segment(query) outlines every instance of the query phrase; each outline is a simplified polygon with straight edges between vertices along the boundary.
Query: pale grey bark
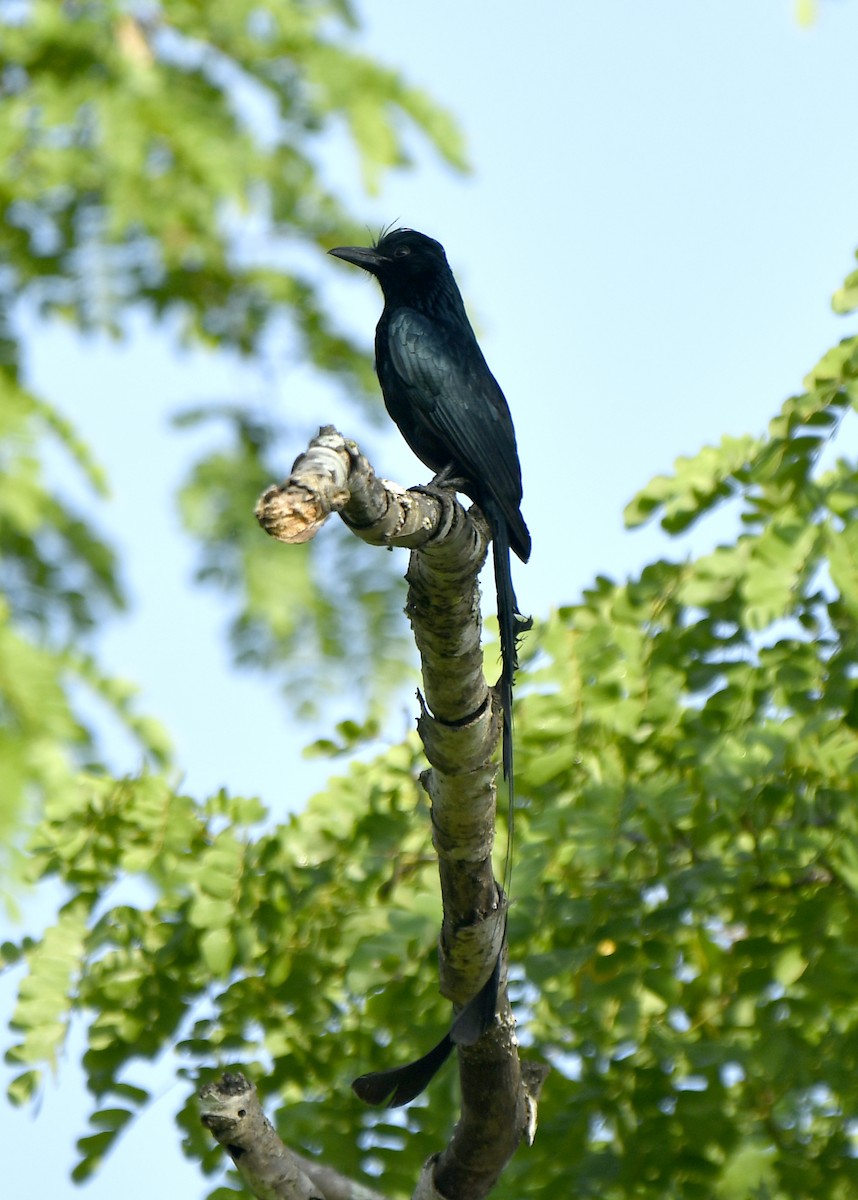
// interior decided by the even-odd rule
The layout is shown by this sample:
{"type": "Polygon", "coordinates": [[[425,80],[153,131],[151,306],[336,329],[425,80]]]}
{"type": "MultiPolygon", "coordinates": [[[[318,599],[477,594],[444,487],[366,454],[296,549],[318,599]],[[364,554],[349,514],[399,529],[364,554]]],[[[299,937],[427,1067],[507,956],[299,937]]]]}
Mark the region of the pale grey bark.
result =
{"type": "MultiPolygon", "coordinates": [[[[421,778],[432,804],[433,839],[438,855],[444,915],[440,939],[440,991],[459,1007],[478,991],[491,972],[504,936],[504,901],[494,881],[492,862],[496,807],[494,755],[500,735],[497,695],[484,679],[478,577],[488,549],[488,529],[478,509],[465,510],[448,489],[406,489],[378,477],[357,446],[328,425],[319,432],[282,486],[268,488],[255,508],[258,521],[271,536],[291,544],[311,539],[331,513],[338,513],[354,532],[369,544],[410,548],[407,610],[421,657],[423,682],[418,729],[431,767],[421,778]]],[[[427,1162],[415,1189],[415,1200],[478,1200],[488,1194],[522,1139],[530,1145],[536,1128],[536,1106],[547,1066],[520,1063],[504,967],[496,1023],[475,1046],[458,1048],[463,1110],[447,1146],[427,1162]]],[[[318,1166],[286,1149],[264,1117],[249,1121],[246,1104],[240,1144],[219,1133],[213,1122],[224,1120],[210,1109],[204,1120],[227,1148],[241,1145],[236,1164],[258,1200],[378,1200],[374,1194],[332,1172],[324,1179],[318,1166]],[[290,1191],[269,1191],[264,1170],[250,1179],[249,1165],[259,1162],[290,1191]]]]}
{"type": "Polygon", "coordinates": [[[286,1147],[265,1115],[254,1086],[240,1073],[227,1073],[214,1083],[202,1087],[199,1095],[201,1120],[227,1152],[249,1190],[260,1200],[386,1200],[382,1195],[324,1166],[293,1152],[286,1147]]]}

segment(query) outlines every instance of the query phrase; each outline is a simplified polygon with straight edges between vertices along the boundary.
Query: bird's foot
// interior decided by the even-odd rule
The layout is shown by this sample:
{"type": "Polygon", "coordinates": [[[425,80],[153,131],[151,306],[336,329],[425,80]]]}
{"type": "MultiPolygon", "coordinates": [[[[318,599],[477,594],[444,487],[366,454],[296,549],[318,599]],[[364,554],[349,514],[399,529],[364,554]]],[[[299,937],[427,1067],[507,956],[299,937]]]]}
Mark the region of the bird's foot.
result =
{"type": "Polygon", "coordinates": [[[441,487],[454,487],[458,490],[463,490],[467,485],[467,480],[463,477],[455,473],[455,468],[451,465],[447,465],[435,474],[430,482],[430,486],[441,487]]]}
{"type": "Polygon", "coordinates": [[[468,482],[463,478],[452,475],[445,471],[440,471],[427,484],[411,486],[408,490],[414,492],[438,497],[440,493],[464,492],[468,482]]]}

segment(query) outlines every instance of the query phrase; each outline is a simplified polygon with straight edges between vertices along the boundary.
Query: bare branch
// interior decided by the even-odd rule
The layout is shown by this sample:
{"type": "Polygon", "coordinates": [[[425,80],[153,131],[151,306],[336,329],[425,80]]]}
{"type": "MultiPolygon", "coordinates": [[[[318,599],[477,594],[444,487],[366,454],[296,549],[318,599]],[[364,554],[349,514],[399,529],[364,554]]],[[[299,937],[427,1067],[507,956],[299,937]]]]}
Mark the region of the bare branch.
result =
{"type": "Polygon", "coordinates": [[[355,443],[346,439],[331,426],[324,426],[311,442],[307,451],[296,459],[290,475],[283,484],[270,487],[261,495],[255,510],[258,521],[270,536],[287,543],[296,544],[311,540],[332,513],[338,513],[356,534],[370,544],[411,548],[422,545],[442,531],[450,520],[455,502],[442,493],[406,489],[378,477],[355,443]]]}
{"type": "Polygon", "coordinates": [[[242,1074],[227,1073],[217,1081],[200,1089],[201,1119],[229,1154],[247,1186],[259,1200],[324,1200],[310,1178],[302,1171],[295,1158],[287,1149],[264,1114],[255,1088],[242,1074]]]}
{"type": "MultiPolygon", "coordinates": [[[[489,530],[478,508],[464,509],[449,489],[408,489],[379,478],[355,445],[328,425],[319,431],[282,486],[268,488],[257,503],[256,516],[268,534],[289,544],[310,540],[336,511],[355,533],[370,544],[411,548],[407,610],[421,656],[424,688],[417,727],[431,766],[421,778],[432,804],[433,839],[438,855],[444,915],[439,946],[441,991],[459,1008],[476,994],[489,977],[503,943],[506,902],[493,879],[492,858],[496,804],[494,755],[499,738],[499,702],[483,673],[478,575],[487,554],[489,530]]],[[[538,1095],[548,1068],[538,1064],[520,1064],[504,964],[496,1021],[476,1045],[458,1047],[463,1112],[447,1147],[426,1164],[416,1187],[415,1200],[479,1200],[491,1190],[521,1140],[533,1142],[538,1095]]],[[[224,1076],[245,1085],[238,1101],[211,1088],[201,1093],[207,1106],[203,1119],[227,1149],[254,1194],[264,1200],[379,1200],[375,1194],[287,1150],[265,1118],[251,1086],[240,1076],[224,1076]]]]}
{"type": "MultiPolygon", "coordinates": [[[[477,510],[472,510],[466,521],[452,523],[450,533],[412,553],[407,575],[409,586],[407,610],[421,655],[426,701],[417,726],[432,768],[421,778],[432,802],[433,838],[438,854],[444,915],[440,945],[441,992],[461,1006],[485,983],[501,948],[505,922],[492,865],[496,801],[494,752],[500,735],[497,698],[484,679],[478,575],[486,555],[488,530],[477,510]]],[[[513,1016],[509,1005],[504,968],[496,1023],[475,1046],[458,1048],[463,1111],[449,1144],[433,1163],[433,1186],[448,1200],[474,1200],[488,1194],[519,1144],[528,1122],[528,1102],[522,1081],[513,1016]]]]}
{"type": "Polygon", "coordinates": [[[254,1086],[240,1073],[225,1073],[220,1079],[202,1087],[199,1092],[201,1120],[229,1154],[246,1185],[258,1200],[386,1200],[383,1196],[325,1166],[290,1151],[281,1140],[265,1115],[254,1086]]]}

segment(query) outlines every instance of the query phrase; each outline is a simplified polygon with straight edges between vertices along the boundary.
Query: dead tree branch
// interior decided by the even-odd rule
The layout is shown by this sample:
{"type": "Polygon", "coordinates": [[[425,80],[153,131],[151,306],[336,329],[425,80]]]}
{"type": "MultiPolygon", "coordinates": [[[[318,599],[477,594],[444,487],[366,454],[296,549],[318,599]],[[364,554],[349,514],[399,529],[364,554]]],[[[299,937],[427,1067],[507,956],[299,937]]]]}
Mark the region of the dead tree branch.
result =
{"type": "Polygon", "coordinates": [[[250,1191],[261,1200],[386,1200],[380,1194],[328,1168],[294,1153],[285,1146],[264,1113],[254,1086],[241,1073],[226,1073],[214,1083],[200,1089],[201,1120],[227,1152],[250,1191]]]}
{"type": "MultiPolygon", "coordinates": [[[[479,990],[492,970],[504,936],[504,901],[493,878],[492,859],[496,807],[494,754],[499,736],[498,699],[483,674],[478,576],[488,548],[488,527],[476,507],[466,511],[449,490],[407,489],[378,478],[356,445],[327,425],[294,464],[290,477],[281,485],[265,490],[255,512],[265,532],[287,544],[311,540],[331,513],[338,513],[355,534],[372,545],[401,546],[411,550],[407,610],[421,657],[424,688],[417,727],[431,767],[420,778],[432,802],[433,839],[438,856],[444,916],[439,945],[441,990],[458,1008],[479,990]]],[[[479,1200],[491,1190],[522,1138],[531,1143],[536,1123],[536,1102],[548,1068],[533,1064],[520,1065],[504,965],[496,1023],[474,1047],[458,1047],[463,1112],[446,1148],[426,1163],[414,1195],[423,1200],[479,1200]]],[[[270,1148],[271,1125],[245,1121],[243,1142],[219,1135],[212,1114],[203,1119],[229,1151],[239,1145],[238,1170],[247,1171],[251,1149],[257,1149],[267,1163],[288,1164],[317,1191],[259,1191],[245,1174],[248,1184],[257,1196],[279,1200],[335,1200],[360,1193],[336,1191],[335,1182],[321,1179],[318,1168],[288,1151],[277,1138],[278,1150],[270,1148]]]]}

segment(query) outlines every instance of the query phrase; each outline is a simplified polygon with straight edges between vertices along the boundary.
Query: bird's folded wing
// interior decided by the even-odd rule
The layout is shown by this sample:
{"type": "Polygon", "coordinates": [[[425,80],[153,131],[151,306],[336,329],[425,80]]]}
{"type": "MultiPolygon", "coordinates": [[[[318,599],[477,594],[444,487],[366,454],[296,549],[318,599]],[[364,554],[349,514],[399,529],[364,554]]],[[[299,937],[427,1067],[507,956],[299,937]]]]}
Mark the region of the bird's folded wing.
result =
{"type": "Polygon", "coordinates": [[[418,411],[435,436],[444,441],[452,459],[467,477],[488,485],[503,509],[517,514],[521,498],[521,482],[511,417],[504,395],[490,371],[470,330],[455,329],[446,337],[447,324],[429,319],[414,309],[400,308],[390,320],[388,344],[393,365],[409,395],[412,410],[418,411]]]}

